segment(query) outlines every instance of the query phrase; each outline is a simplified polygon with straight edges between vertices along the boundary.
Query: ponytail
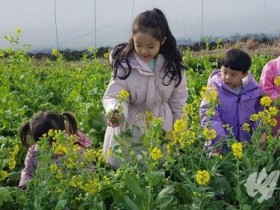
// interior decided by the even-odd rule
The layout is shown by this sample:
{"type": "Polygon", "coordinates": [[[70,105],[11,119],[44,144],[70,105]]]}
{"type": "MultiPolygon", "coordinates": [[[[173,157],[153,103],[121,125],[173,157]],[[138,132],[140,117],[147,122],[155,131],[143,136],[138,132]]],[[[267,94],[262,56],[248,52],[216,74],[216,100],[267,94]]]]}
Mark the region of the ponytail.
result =
{"type": "Polygon", "coordinates": [[[71,113],[68,112],[64,112],[62,115],[67,122],[67,124],[65,126],[66,131],[70,133],[68,134],[77,134],[78,129],[77,128],[77,123],[74,117],[71,113]]]}
{"type": "Polygon", "coordinates": [[[27,137],[30,133],[31,129],[30,127],[30,123],[28,122],[23,125],[22,126],[20,129],[19,134],[20,132],[20,138],[21,142],[24,146],[29,147],[28,143],[27,142],[27,137]]]}

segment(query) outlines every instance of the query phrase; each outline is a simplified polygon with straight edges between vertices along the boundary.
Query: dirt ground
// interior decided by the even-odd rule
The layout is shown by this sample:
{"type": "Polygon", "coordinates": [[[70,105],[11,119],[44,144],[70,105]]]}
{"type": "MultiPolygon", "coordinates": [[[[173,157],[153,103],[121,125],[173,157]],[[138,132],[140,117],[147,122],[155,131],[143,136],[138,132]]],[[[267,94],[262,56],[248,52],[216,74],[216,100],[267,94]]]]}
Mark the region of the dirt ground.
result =
{"type": "Polygon", "coordinates": [[[239,41],[229,41],[221,44],[220,48],[221,49],[217,50],[217,43],[210,43],[208,47],[209,50],[206,49],[206,43],[198,44],[188,48],[192,49],[191,50],[193,55],[196,56],[202,56],[206,54],[214,54],[218,52],[219,51],[225,51],[228,49],[233,48],[235,47],[243,50],[247,52],[251,55],[255,54],[270,55],[274,56],[275,57],[280,56],[280,39],[268,40],[256,40],[252,38],[248,39],[239,41]]]}

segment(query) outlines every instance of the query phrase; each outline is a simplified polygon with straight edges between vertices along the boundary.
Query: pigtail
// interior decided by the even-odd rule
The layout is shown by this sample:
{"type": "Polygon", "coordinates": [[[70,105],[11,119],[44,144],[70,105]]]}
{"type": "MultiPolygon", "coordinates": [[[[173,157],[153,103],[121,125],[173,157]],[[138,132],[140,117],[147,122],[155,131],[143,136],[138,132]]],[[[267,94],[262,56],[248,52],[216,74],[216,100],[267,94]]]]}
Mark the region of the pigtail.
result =
{"type": "Polygon", "coordinates": [[[72,114],[68,112],[66,112],[62,114],[63,118],[67,121],[67,123],[65,127],[67,132],[70,134],[77,134],[78,131],[77,124],[76,120],[72,114]]]}
{"type": "Polygon", "coordinates": [[[31,129],[30,127],[30,123],[28,122],[23,125],[22,126],[20,129],[19,134],[20,134],[20,138],[21,142],[24,146],[29,147],[28,143],[27,142],[27,137],[30,133],[31,129]]]}

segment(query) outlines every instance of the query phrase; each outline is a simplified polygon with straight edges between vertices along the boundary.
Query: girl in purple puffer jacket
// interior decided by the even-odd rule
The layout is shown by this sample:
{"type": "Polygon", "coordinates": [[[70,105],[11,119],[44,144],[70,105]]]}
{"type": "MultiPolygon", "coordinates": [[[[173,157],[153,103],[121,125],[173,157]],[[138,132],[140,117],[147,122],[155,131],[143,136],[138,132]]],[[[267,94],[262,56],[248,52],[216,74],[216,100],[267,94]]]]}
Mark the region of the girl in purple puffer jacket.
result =
{"type": "MultiPolygon", "coordinates": [[[[204,128],[215,129],[217,134],[215,138],[210,141],[207,145],[210,149],[215,147],[220,143],[225,142],[231,133],[237,141],[246,142],[250,142],[253,129],[256,128],[256,123],[250,122],[250,116],[262,110],[262,107],[260,103],[260,99],[262,95],[262,91],[250,73],[248,73],[251,65],[251,57],[245,52],[238,49],[231,49],[226,52],[221,64],[221,69],[213,71],[208,80],[208,87],[214,87],[217,91],[219,103],[215,109],[215,113],[208,121],[207,116],[207,112],[209,108],[209,105],[207,101],[203,99],[201,103],[200,110],[201,124],[204,128]],[[250,126],[250,131],[245,131],[242,126],[247,122],[250,126]]],[[[226,147],[218,147],[222,149],[226,147]]]]}
{"type": "Polygon", "coordinates": [[[72,114],[67,112],[60,114],[56,112],[47,111],[45,112],[40,112],[35,115],[31,120],[23,125],[20,129],[20,138],[23,145],[29,147],[26,157],[24,162],[25,166],[21,173],[21,178],[19,184],[19,188],[26,188],[27,182],[33,178],[37,167],[37,163],[39,151],[39,147],[37,143],[43,136],[45,134],[47,135],[49,130],[58,130],[65,131],[70,134],[76,134],[77,138],[77,144],[80,145],[81,149],[85,149],[91,146],[91,142],[86,135],[81,132],[77,130],[77,123],[75,119],[72,114]],[[31,147],[27,142],[28,137],[31,137],[35,142],[31,147]]]}

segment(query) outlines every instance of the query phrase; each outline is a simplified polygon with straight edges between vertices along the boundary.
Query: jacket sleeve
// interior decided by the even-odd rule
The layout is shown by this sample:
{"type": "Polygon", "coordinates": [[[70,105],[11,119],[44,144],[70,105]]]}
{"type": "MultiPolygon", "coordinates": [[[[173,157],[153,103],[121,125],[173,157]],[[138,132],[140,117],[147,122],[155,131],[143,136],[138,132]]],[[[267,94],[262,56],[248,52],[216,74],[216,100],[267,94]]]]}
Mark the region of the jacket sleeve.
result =
{"type": "Polygon", "coordinates": [[[220,117],[220,115],[219,106],[215,108],[215,115],[210,117],[208,121],[207,117],[207,113],[209,109],[209,103],[204,100],[202,100],[200,107],[200,114],[201,126],[204,128],[215,129],[217,133],[217,137],[211,140],[212,142],[210,146],[217,144],[221,139],[222,137],[226,136],[225,129],[224,131],[223,123],[220,117]]]}
{"type": "MultiPolygon", "coordinates": [[[[126,82],[127,81],[116,78],[116,79],[111,78],[102,100],[103,106],[105,110],[106,114],[115,109],[118,109],[118,105],[117,97],[120,91],[125,90],[127,90],[128,91],[126,87],[126,82]]],[[[123,106],[125,110],[124,111],[126,114],[127,110],[127,103],[124,102],[122,105],[123,106]]]]}
{"type": "Polygon", "coordinates": [[[261,74],[260,81],[260,86],[264,93],[271,97],[271,99],[274,99],[278,97],[280,93],[279,93],[275,87],[274,82],[275,76],[276,78],[274,67],[274,61],[270,61],[272,62],[267,63],[264,67],[261,74]]]}
{"type": "Polygon", "coordinates": [[[169,105],[173,115],[173,123],[178,119],[180,119],[182,115],[183,107],[186,103],[188,95],[187,90],[187,84],[185,71],[182,71],[182,78],[181,82],[173,91],[170,97],[169,101],[169,105]]]}
{"type": "Polygon", "coordinates": [[[24,168],[21,173],[21,177],[19,183],[19,187],[23,188],[26,187],[28,181],[32,179],[34,176],[37,165],[37,156],[38,155],[34,154],[34,144],[33,146],[29,148],[24,162],[25,167],[24,168]]]}
{"type": "Polygon", "coordinates": [[[89,139],[87,135],[86,135],[80,131],[78,131],[77,136],[77,140],[79,144],[85,148],[87,148],[91,146],[92,144],[91,140],[89,139]]]}

